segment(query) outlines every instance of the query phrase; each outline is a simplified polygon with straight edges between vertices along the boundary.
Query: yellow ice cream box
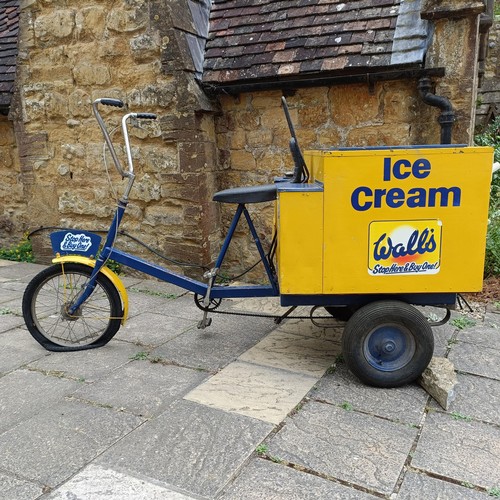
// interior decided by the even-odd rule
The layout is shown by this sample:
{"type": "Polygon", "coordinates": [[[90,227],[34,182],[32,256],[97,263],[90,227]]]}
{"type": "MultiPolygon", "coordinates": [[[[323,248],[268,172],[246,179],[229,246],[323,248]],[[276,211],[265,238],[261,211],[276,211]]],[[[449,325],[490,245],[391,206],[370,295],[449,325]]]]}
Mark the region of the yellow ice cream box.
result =
{"type": "Polygon", "coordinates": [[[278,268],[281,294],[368,294],[443,293],[481,290],[482,284],[493,154],[492,148],[457,146],[417,146],[419,147],[352,148],[324,151],[307,151],[304,156],[310,172],[308,184],[278,184],[278,268]]]}

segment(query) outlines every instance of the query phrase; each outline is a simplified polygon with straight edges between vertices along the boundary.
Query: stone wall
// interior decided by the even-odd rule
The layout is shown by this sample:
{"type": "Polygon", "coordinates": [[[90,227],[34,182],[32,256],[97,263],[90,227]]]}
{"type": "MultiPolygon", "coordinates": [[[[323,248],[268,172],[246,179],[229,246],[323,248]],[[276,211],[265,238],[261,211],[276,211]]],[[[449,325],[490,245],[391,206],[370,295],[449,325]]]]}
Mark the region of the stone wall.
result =
{"type": "MultiPolygon", "coordinates": [[[[440,111],[423,104],[418,94],[416,79],[376,83],[372,89],[367,84],[356,84],[300,89],[288,96],[287,100],[302,150],[336,147],[422,144],[439,142],[440,129],[437,120],[440,111]]],[[[270,91],[229,96],[221,96],[220,101],[223,112],[216,120],[218,146],[222,170],[218,184],[224,187],[249,185],[272,182],[273,178],[293,169],[293,162],[288,145],[290,135],[281,104],[281,91],[270,91]]],[[[269,245],[272,239],[273,203],[249,206],[265,246],[269,245]]],[[[228,255],[235,265],[249,266],[258,259],[252,240],[242,234],[228,255]]],[[[223,213],[224,226],[228,226],[231,215],[231,209],[224,206],[223,213]]]]}
{"type": "MultiPolygon", "coordinates": [[[[300,89],[287,98],[302,149],[318,149],[331,147],[436,144],[440,143],[439,109],[424,104],[419,95],[417,79],[380,82],[371,87],[366,84],[356,84],[300,89]]],[[[281,92],[271,91],[220,97],[222,113],[217,119],[217,138],[221,165],[223,170],[219,184],[226,187],[271,182],[273,177],[293,169],[293,162],[288,149],[289,132],[280,104],[281,92]]],[[[433,24],[433,36],[426,58],[426,68],[445,68],[445,77],[433,79],[435,93],[449,99],[456,113],[456,121],[453,128],[452,142],[456,144],[472,144],[477,86],[476,67],[478,44],[478,19],[483,7],[482,2],[425,0],[423,16],[433,24]]],[[[248,266],[258,259],[250,238],[241,234],[229,256],[235,265],[248,266]]],[[[251,210],[259,225],[261,238],[268,246],[272,238],[271,230],[274,213],[272,204],[251,206],[251,210]]],[[[224,206],[223,217],[225,225],[229,225],[230,211],[224,206]]]]}
{"type": "Polygon", "coordinates": [[[479,91],[476,115],[476,124],[481,128],[494,118],[500,116],[500,14],[494,17],[493,24],[486,38],[487,50],[484,65],[484,73],[479,91]]]}
{"type": "Polygon", "coordinates": [[[22,235],[22,228],[24,224],[26,211],[24,194],[20,180],[21,172],[18,152],[15,139],[14,129],[11,122],[4,116],[0,114],[0,173],[1,177],[0,188],[0,246],[4,247],[8,247],[17,243],[22,235]]]}
{"type": "MultiPolygon", "coordinates": [[[[194,78],[200,73],[199,46],[200,36],[192,6],[207,9],[207,0],[90,0],[83,5],[77,0],[24,0],[21,11],[20,44],[16,92],[10,116],[13,125],[0,147],[9,151],[0,167],[9,183],[0,193],[4,223],[0,225],[0,238],[19,236],[26,230],[42,226],[74,226],[89,229],[104,229],[108,223],[116,200],[102,165],[102,138],[89,106],[94,98],[106,96],[123,99],[132,111],[156,112],[161,119],[132,131],[137,178],[123,229],[172,257],[208,265],[220,244],[221,229],[228,226],[231,207],[223,207],[221,225],[218,206],[211,201],[212,193],[223,188],[269,182],[293,167],[288,148],[289,135],[280,104],[281,92],[271,91],[220,97],[212,101],[207,98],[194,78]],[[25,198],[25,211],[18,196],[25,198]]],[[[439,143],[438,109],[425,105],[419,98],[416,79],[384,82],[301,89],[287,96],[300,143],[304,149],[337,146],[366,146],[439,143]]],[[[453,143],[470,143],[473,111],[476,96],[474,60],[477,48],[478,1],[472,10],[462,7],[468,3],[426,0],[427,17],[434,25],[434,37],[426,61],[427,67],[446,67],[445,78],[435,79],[436,93],[448,97],[457,111],[458,120],[453,132],[453,143]]],[[[258,259],[242,227],[229,255],[237,272],[258,259]]],[[[270,243],[273,212],[272,204],[250,206],[265,245],[270,243]]],[[[103,112],[112,127],[119,124],[120,112],[104,108],[103,112]]],[[[124,238],[119,246],[147,254],[124,238]]]]}
{"type": "MultiPolygon", "coordinates": [[[[212,255],[212,242],[218,239],[218,214],[209,201],[214,188],[215,154],[215,137],[211,104],[202,92],[195,78],[195,67],[182,35],[190,31],[191,39],[197,36],[192,10],[194,6],[204,7],[204,0],[186,2],[162,0],[87,1],[84,5],[78,0],[25,0],[21,5],[19,55],[17,73],[17,88],[10,114],[17,141],[21,172],[10,186],[24,194],[26,210],[13,222],[18,236],[24,231],[43,226],[73,226],[88,229],[104,229],[109,222],[117,197],[108,184],[103,162],[102,137],[90,105],[96,97],[112,97],[122,99],[130,111],[158,113],[158,122],[143,122],[143,128],[132,128],[133,153],[137,177],[123,229],[174,258],[200,263],[210,262],[212,255]]],[[[101,107],[103,114],[112,129],[119,124],[122,113],[113,108],[101,107]]],[[[0,203],[11,205],[6,193],[0,191],[0,203]]],[[[113,171],[112,178],[119,191],[120,181],[113,171]]],[[[0,239],[7,233],[0,226],[0,239]]],[[[129,247],[130,243],[124,238],[122,246],[129,247]]],[[[115,136],[123,143],[119,129],[115,136]]],[[[124,161],[123,146],[118,148],[124,161]]],[[[108,155],[109,168],[114,168],[108,155]]]]}

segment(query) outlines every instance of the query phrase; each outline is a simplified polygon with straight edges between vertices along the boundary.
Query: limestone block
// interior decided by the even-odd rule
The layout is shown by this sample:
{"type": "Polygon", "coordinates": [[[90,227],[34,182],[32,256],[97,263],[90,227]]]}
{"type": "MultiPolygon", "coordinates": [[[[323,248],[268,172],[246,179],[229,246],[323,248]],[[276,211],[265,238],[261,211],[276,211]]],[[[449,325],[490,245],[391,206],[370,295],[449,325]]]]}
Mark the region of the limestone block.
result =
{"type": "Polygon", "coordinates": [[[66,117],[68,114],[68,102],[67,97],[57,92],[52,92],[46,95],[46,112],[48,118],[57,117],[66,117]]]}
{"type": "Polygon", "coordinates": [[[447,411],[456,396],[455,387],[457,383],[457,379],[453,363],[446,358],[433,357],[430,363],[421,376],[418,381],[421,386],[447,411]]]}
{"type": "Polygon", "coordinates": [[[148,9],[126,10],[121,9],[115,9],[110,12],[107,19],[107,26],[110,30],[118,32],[132,32],[140,29],[146,26],[148,19],[148,9]]]}
{"type": "Polygon", "coordinates": [[[153,177],[146,173],[140,179],[135,181],[134,188],[134,199],[149,202],[153,200],[158,201],[161,196],[161,186],[159,182],[153,177]]]}
{"type": "Polygon", "coordinates": [[[104,32],[106,17],[106,11],[105,7],[95,6],[88,7],[79,9],[75,16],[76,33],[77,39],[83,39],[87,38],[96,39],[101,38],[104,32]]]}
{"type": "Polygon", "coordinates": [[[353,129],[347,134],[346,141],[346,145],[355,147],[370,146],[397,145],[404,145],[410,143],[410,125],[407,123],[399,123],[397,124],[391,124],[371,126],[365,126],[353,129]]]}
{"type": "Polygon", "coordinates": [[[132,38],[130,41],[130,46],[134,59],[141,61],[146,61],[152,58],[158,58],[159,56],[161,42],[158,31],[153,33],[145,33],[132,38]]]}
{"type": "Polygon", "coordinates": [[[75,117],[78,116],[87,117],[91,115],[91,100],[89,95],[85,92],[83,90],[77,89],[69,95],[68,104],[71,115],[75,117]]]}
{"type": "Polygon", "coordinates": [[[58,210],[60,214],[79,214],[92,215],[98,217],[110,217],[113,212],[112,199],[111,201],[106,189],[94,189],[93,191],[94,197],[88,198],[89,193],[88,190],[72,190],[62,192],[58,200],[58,210]],[[109,200],[108,204],[105,200],[109,200]]]}
{"type": "Polygon", "coordinates": [[[331,100],[332,118],[334,123],[343,127],[351,126],[363,123],[381,123],[380,108],[380,95],[382,87],[378,85],[372,95],[366,85],[342,85],[333,87],[331,93],[331,100]]]}
{"type": "Polygon", "coordinates": [[[160,226],[183,225],[184,218],[182,206],[178,205],[170,205],[167,207],[154,205],[146,207],[145,214],[144,223],[154,227],[160,226]]]}
{"type": "Polygon", "coordinates": [[[421,17],[424,19],[433,19],[461,17],[472,16],[477,15],[485,10],[484,2],[480,0],[424,0],[421,11],[421,17]]]}
{"type": "Polygon", "coordinates": [[[163,82],[159,84],[148,84],[131,90],[127,97],[127,100],[130,106],[156,106],[165,107],[169,106],[174,98],[176,90],[175,84],[172,82],[163,82]]]}
{"type": "Polygon", "coordinates": [[[73,75],[76,83],[80,85],[90,86],[95,85],[101,85],[109,83],[111,80],[111,75],[108,66],[100,64],[83,63],[76,66],[73,71],[73,75]]]}
{"type": "Polygon", "coordinates": [[[35,36],[43,42],[48,42],[53,41],[59,43],[60,38],[65,38],[72,34],[75,24],[74,15],[74,11],[69,9],[54,9],[54,11],[48,14],[39,16],[34,23],[35,36]]]}

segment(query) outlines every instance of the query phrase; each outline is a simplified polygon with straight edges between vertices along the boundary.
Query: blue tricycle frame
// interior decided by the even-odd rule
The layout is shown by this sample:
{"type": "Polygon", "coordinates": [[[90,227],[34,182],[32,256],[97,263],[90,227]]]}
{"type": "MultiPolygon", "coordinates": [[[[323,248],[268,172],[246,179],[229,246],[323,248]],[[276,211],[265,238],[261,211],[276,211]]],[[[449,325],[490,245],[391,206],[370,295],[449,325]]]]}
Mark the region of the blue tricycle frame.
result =
{"type": "Polygon", "coordinates": [[[206,282],[195,280],[115,248],[118,230],[126,209],[135,177],[127,126],[130,119],[156,119],[152,113],[127,113],[122,119],[122,128],[128,165],[128,169],[123,169],[116,153],[105,124],[99,112],[98,105],[122,107],[123,103],[119,99],[101,98],[93,102],[93,110],[116,168],[122,178],[127,178],[128,182],[120,199],[103,245],[99,236],[82,230],[63,230],[50,235],[55,254],[54,265],[39,273],[27,286],[23,299],[23,315],[28,329],[33,337],[49,351],[70,351],[100,347],[108,343],[126,319],[128,308],[127,293],[120,279],[105,264],[111,259],[120,264],[193,292],[198,305],[205,312],[198,328],[206,328],[212,321],[207,315],[222,299],[253,297],[280,297],[281,305],[293,307],[300,305],[323,306],[336,318],[347,321],[343,338],[343,355],[350,369],[364,382],[374,386],[391,387],[412,382],[422,373],[432,357],[434,343],[431,325],[423,315],[410,304],[442,306],[446,308],[446,316],[439,324],[449,320],[450,310],[456,303],[456,293],[423,293],[390,295],[280,295],[278,278],[273,262],[276,245],[276,234],[268,254],[264,250],[246,205],[277,200],[279,190],[300,190],[307,187],[308,171],[299,147],[284,97],[282,103],[291,132],[290,147],[294,162],[294,171],[271,184],[230,189],[216,193],[213,198],[216,202],[237,204],[235,213],[213,268],[204,275],[206,282]],[[215,283],[238,224],[243,217],[246,221],[264,267],[269,283],[265,285],[222,286],[215,283]],[[106,315],[99,316],[106,309],[106,315]]]}

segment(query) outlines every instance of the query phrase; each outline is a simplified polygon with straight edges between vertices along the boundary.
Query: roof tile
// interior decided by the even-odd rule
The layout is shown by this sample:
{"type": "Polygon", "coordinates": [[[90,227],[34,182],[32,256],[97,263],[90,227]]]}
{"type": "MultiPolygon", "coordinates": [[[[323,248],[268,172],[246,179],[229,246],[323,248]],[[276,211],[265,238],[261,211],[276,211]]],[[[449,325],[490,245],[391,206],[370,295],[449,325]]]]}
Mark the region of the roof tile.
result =
{"type": "MultiPolygon", "coordinates": [[[[403,0],[297,0],[292,3],[288,0],[213,0],[203,78],[203,82],[229,84],[254,79],[274,78],[278,75],[298,75],[302,73],[312,74],[324,71],[345,73],[363,68],[369,71],[391,66],[392,44],[403,0]],[[224,50],[224,47],[232,47],[232,51],[224,50]]],[[[402,47],[412,51],[412,63],[422,64],[424,52],[415,55],[414,48],[424,47],[421,34],[426,32],[425,26],[405,29],[404,37],[411,40],[402,47]]],[[[421,0],[413,0],[412,8],[419,12],[421,0]]]]}
{"type": "Polygon", "coordinates": [[[11,100],[15,77],[17,53],[18,53],[17,42],[19,27],[19,0],[3,0],[0,6],[0,107],[9,107],[11,100]]]}

